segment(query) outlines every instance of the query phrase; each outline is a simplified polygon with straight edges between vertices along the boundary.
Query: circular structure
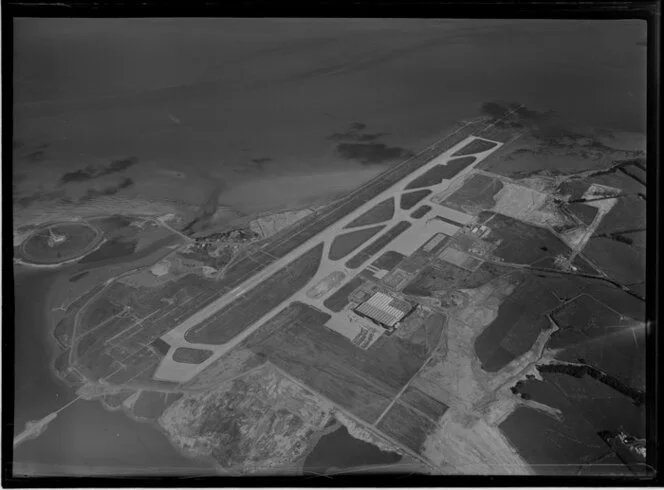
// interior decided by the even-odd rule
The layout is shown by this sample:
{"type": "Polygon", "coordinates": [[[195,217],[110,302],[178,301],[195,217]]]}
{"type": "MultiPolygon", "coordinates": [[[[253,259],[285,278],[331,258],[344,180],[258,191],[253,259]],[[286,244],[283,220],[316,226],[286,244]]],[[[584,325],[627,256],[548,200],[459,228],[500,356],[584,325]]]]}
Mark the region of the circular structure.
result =
{"type": "Polygon", "coordinates": [[[23,242],[20,249],[24,260],[29,263],[44,265],[53,265],[78,259],[91,252],[102,242],[103,235],[101,231],[92,225],[84,222],[60,223],[47,226],[35,232],[23,242]]]}

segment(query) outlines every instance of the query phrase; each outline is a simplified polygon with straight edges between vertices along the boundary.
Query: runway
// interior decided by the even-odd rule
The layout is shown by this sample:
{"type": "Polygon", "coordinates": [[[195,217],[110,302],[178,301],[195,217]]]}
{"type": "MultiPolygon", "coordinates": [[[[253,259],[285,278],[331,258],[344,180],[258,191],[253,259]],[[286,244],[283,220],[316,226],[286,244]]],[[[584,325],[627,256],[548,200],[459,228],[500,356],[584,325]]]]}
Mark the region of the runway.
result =
{"type": "MultiPolygon", "coordinates": [[[[387,223],[395,223],[401,220],[410,220],[409,216],[410,211],[401,210],[399,206],[399,197],[409,183],[437,165],[445,165],[451,160],[454,153],[478,137],[468,136],[427,163],[378,194],[319,233],[310,238],[288,253],[263,269],[212,303],[198,311],[172,330],[160,337],[172,346],[168,354],[161,362],[154,375],[155,379],[182,383],[190,380],[196,375],[239,344],[293,301],[302,301],[323,310],[323,297],[312,300],[305,295],[306,289],[336,270],[350,272],[342,264],[345,260],[335,261],[327,258],[332,241],[341,233],[344,227],[380,202],[390,198],[395,198],[395,214],[387,223]],[[323,255],[317,272],[307,284],[287,300],[277,305],[266,314],[228,342],[220,345],[190,343],[184,337],[186,332],[230,304],[245,292],[250,290],[275,273],[321,242],[323,243],[323,255]],[[211,350],[214,354],[201,364],[186,364],[173,361],[172,354],[176,347],[185,347],[211,350]]],[[[443,191],[465,176],[473,167],[500,147],[501,143],[495,142],[496,146],[486,151],[476,154],[474,162],[449,180],[445,179],[441,182],[430,187],[436,194],[443,191]]],[[[416,226],[414,230],[396,239],[393,243],[403,241],[422,228],[416,226]]],[[[374,254],[390,248],[390,243],[374,254]]]]}

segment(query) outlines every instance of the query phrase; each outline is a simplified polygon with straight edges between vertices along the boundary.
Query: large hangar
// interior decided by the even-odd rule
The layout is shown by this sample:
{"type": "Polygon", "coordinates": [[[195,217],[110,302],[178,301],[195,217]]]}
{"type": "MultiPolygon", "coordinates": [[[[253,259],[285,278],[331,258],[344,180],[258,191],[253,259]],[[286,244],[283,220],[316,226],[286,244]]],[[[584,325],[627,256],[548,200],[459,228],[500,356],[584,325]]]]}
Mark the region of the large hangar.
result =
{"type": "Polygon", "coordinates": [[[359,315],[363,316],[388,329],[394,328],[396,324],[409,314],[413,307],[410,303],[391,296],[382,292],[377,292],[363,303],[356,307],[354,311],[359,315]]]}

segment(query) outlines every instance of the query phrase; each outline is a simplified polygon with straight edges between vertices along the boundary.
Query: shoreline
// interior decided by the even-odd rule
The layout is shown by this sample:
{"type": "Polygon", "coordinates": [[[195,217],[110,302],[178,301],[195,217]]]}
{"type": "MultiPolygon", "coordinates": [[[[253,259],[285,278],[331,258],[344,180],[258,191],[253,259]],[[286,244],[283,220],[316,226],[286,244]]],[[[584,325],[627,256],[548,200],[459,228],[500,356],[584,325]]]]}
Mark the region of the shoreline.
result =
{"type": "MultiPolygon", "coordinates": [[[[56,359],[65,351],[53,336],[54,329],[58,321],[52,314],[53,307],[57,306],[54,297],[55,287],[59,281],[67,281],[67,268],[60,268],[61,264],[44,267],[31,267],[27,264],[13,264],[23,269],[23,273],[37,275],[49,274],[48,283],[44,286],[44,291],[40,314],[42,326],[39,330],[46,338],[46,345],[50,352],[50,359],[48,365],[48,374],[52,381],[67,393],[65,404],[75,400],[77,387],[68,383],[60,377],[55,366],[56,359]]],[[[190,461],[203,464],[214,475],[223,474],[224,471],[212,457],[189,452],[178,446],[167,431],[163,428],[157,419],[151,420],[136,416],[131,408],[127,409],[122,404],[114,409],[105,403],[102,395],[87,400],[100,404],[103,409],[111,413],[121,411],[124,417],[137,423],[146,424],[161,433],[176,452],[190,461]]],[[[139,264],[133,264],[134,260],[123,261],[115,266],[125,271],[113,275],[113,277],[145,267],[163,258],[162,256],[155,259],[153,255],[159,253],[161,249],[152,250],[144,257],[138,259],[139,264]],[[125,267],[127,263],[131,264],[129,268],[125,267]]],[[[97,267],[92,263],[79,271],[90,271],[108,266],[97,267]]],[[[48,428],[48,426],[34,438],[39,438],[48,428]]],[[[141,390],[133,389],[127,389],[133,392],[133,396],[141,390]]],[[[166,255],[171,254],[173,250],[166,250],[166,255]]],[[[79,257],[69,262],[79,261],[79,257]]],[[[192,472],[196,471],[192,467],[192,472]]]]}
{"type": "MultiPolygon", "coordinates": [[[[100,403],[103,409],[109,412],[123,411],[125,416],[135,422],[142,423],[147,423],[164,435],[173,448],[181,455],[192,461],[200,462],[206,465],[212,464],[211,472],[218,473],[224,470],[212,457],[194,453],[182,448],[171,438],[170,433],[158,422],[161,416],[153,420],[136,416],[133,412],[133,405],[136,400],[132,400],[128,407],[122,404],[115,409],[104,403],[103,395],[89,399],[96,403],[100,403]]],[[[66,280],[66,268],[52,274],[43,307],[43,313],[52,354],[49,366],[49,372],[59,385],[64,386],[74,397],[76,388],[68,383],[59,376],[54,366],[55,359],[64,351],[53,336],[53,330],[57,323],[51,314],[54,303],[54,286],[60,280],[66,280]]],[[[305,471],[304,464],[306,460],[324,436],[345,427],[351,437],[360,440],[364,440],[353,435],[353,430],[332,414],[335,421],[333,425],[320,431],[311,439],[308,450],[293,463],[293,470],[300,474],[305,471]]],[[[160,250],[154,250],[146,256],[139,259],[140,264],[134,264],[134,260],[125,258],[110,266],[113,270],[113,277],[118,277],[117,268],[125,272],[145,267],[155,262],[152,256],[160,250]]],[[[242,218],[247,224],[253,220],[268,216],[305,209],[310,209],[310,206],[290,206],[286,209],[282,208],[277,210],[257,212],[242,218]]],[[[89,271],[109,266],[108,264],[100,267],[92,263],[83,265],[80,271],[89,271]]],[[[130,389],[133,393],[128,400],[136,396],[142,390],[130,389]]],[[[335,199],[327,199],[326,205],[334,204],[335,199]]],[[[157,389],[151,390],[145,391],[161,391],[157,389]]],[[[168,249],[167,254],[173,252],[168,249]]],[[[355,468],[348,468],[349,472],[355,468]]]]}
{"type": "MultiPolygon", "coordinates": [[[[136,422],[150,426],[164,435],[172,447],[180,454],[190,460],[207,464],[211,464],[214,473],[219,473],[220,465],[212,457],[193,453],[185,450],[177,445],[163,426],[158,422],[162,415],[155,419],[149,419],[136,416],[133,411],[133,406],[137,399],[141,390],[137,390],[133,395],[131,395],[115,410],[107,406],[103,401],[103,396],[98,400],[105,409],[111,412],[121,410],[126,417],[136,422]],[[128,400],[135,396],[136,398],[128,409],[124,404],[128,400]]],[[[151,391],[158,391],[156,390],[148,390],[151,391]]]]}
{"type": "MultiPolygon", "coordinates": [[[[171,437],[167,430],[162,427],[158,420],[151,420],[136,416],[133,412],[133,399],[128,409],[124,404],[114,410],[103,402],[103,396],[94,401],[100,403],[105,410],[112,412],[122,409],[125,415],[137,423],[148,423],[165,435],[171,445],[182,455],[191,460],[207,463],[214,462],[213,467],[218,472],[218,464],[210,457],[194,454],[179,447],[171,437]]],[[[281,206],[268,210],[258,210],[243,217],[242,221],[247,225],[253,220],[272,215],[276,215],[293,211],[312,208],[312,203],[303,204],[299,198],[297,203],[291,201],[285,206],[281,206]]],[[[53,337],[54,319],[49,315],[47,326],[52,353],[52,360],[49,367],[50,374],[55,378],[58,384],[66,386],[68,392],[74,391],[76,387],[73,387],[59,376],[54,368],[54,361],[57,357],[63,351],[53,337]]],[[[340,428],[344,424],[336,418],[336,423],[331,427],[319,432],[312,441],[308,451],[294,462],[294,467],[300,474],[304,469],[304,461],[315,448],[322,437],[340,428]]],[[[343,176],[345,180],[357,175],[356,171],[350,172],[325,172],[314,176],[308,175],[300,176],[306,180],[314,179],[320,184],[324,184],[323,179],[330,176],[343,176]]],[[[53,298],[53,284],[65,274],[56,272],[53,277],[44,306],[44,317],[50,312],[54,303],[53,298]]],[[[338,198],[329,195],[327,199],[318,199],[317,204],[321,207],[327,206],[334,203],[338,198]]],[[[385,169],[372,169],[369,173],[365,168],[363,173],[372,175],[383,173],[385,169]]],[[[96,269],[95,263],[82,267],[82,271],[96,269]]],[[[134,397],[141,390],[131,390],[135,393],[129,397],[134,397]]],[[[349,434],[354,438],[351,427],[347,427],[349,434]]],[[[265,181],[254,183],[259,186],[264,185],[265,181]]],[[[300,179],[296,179],[292,184],[301,183],[300,179]]],[[[126,264],[127,260],[121,260],[120,264],[126,264]]],[[[149,264],[153,263],[155,259],[150,259],[149,264]]],[[[119,266],[122,270],[127,267],[119,266]]]]}
{"type": "Polygon", "coordinates": [[[54,303],[53,298],[53,291],[55,283],[60,279],[61,273],[55,273],[46,287],[47,289],[42,306],[42,315],[45,333],[46,333],[46,342],[51,350],[51,357],[48,366],[49,376],[59,385],[65,388],[69,392],[71,391],[72,400],[67,400],[68,403],[76,398],[76,388],[70,385],[60,378],[55,367],[55,362],[59,355],[63,353],[64,351],[53,335],[54,330],[57,323],[51,314],[54,303]]]}
{"type": "MultiPolygon", "coordinates": [[[[164,436],[172,448],[181,456],[195,464],[204,465],[197,471],[196,467],[182,473],[186,475],[202,472],[208,473],[213,476],[229,475],[233,474],[232,470],[226,470],[211,456],[199,454],[189,451],[177,445],[168,432],[159,422],[161,416],[153,420],[136,416],[133,412],[133,402],[128,409],[123,403],[114,408],[105,403],[103,395],[86,400],[98,404],[108,413],[122,412],[122,416],[134,422],[147,425],[164,436]]],[[[52,335],[52,330],[56,322],[52,316],[50,310],[54,303],[53,298],[54,288],[59,280],[66,279],[66,273],[59,271],[50,275],[48,282],[44,287],[45,294],[43,298],[41,316],[43,320],[43,326],[39,330],[47,335],[47,345],[50,349],[51,357],[48,367],[49,375],[55,384],[67,392],[67,400],[61,400],[63,405],[70,402],[76,398],[76,387],[71,386],[59,377],[53,363],[59,354],[63,351],[52,335]]],[[[319,443],[323,437],[346,426],[331,413],[331,418],[334,422],[331,426],[324,428],[313,435],[310,441],[308,450],[294,462],[292,469],[295,474],[307,476],[307,472],[304,465],[306,460],[319,443]]],[[[39,439],[50,428],[46,426],[44,431],[34,438],[39,439]]],[[[130,389],[133,393],[130,397],[135,396],[140,390],[130,389]]],[[[348,468],[343,471],[354,471],[354,468],[348,468]]],[[[354,438],[349,429],[349,435],[354,438]]]]}
{"type": "MultiPolygon", "coordinates": [[[[63,351],[53,336],[54,321],[49,317],[50,307],[53,304],[52,299],[52,292],[54,284],[62,274],[55,274],[47,287],[48,291],[45,296],[42,310],[42,314],[47,333],[47,342],[51,349],[51,358],[48,368],[49,374],[55,383],[61,387],[65,388],[71,398],[67,403],[76,399],[76,387],[71,386],[59,377],[54,367],[54,361],[63,351]]],[[[212,471],[217,473],[217,463],[212,459],[196,455],[191,455],[184,451],[175,444],[168,433],[158,422],[158,420],[143,419],[134,415],[132,409],[126,410],[122,404],[115,408],[111,407],[104,400],[102,395],[85,400],[98,404],[105,410],[112,413],[120,411],[126,418],[135,422],[147,425],[158,431],[165,436],[171,446],[181,455],[185,457],[189,460],[208,464],[212,463],[212,471]]],[[[47,426],[35,439],[39,438],[48,428],[47,426]]],[[[136,393],[140,390],[129,390],[136,393]]]]}

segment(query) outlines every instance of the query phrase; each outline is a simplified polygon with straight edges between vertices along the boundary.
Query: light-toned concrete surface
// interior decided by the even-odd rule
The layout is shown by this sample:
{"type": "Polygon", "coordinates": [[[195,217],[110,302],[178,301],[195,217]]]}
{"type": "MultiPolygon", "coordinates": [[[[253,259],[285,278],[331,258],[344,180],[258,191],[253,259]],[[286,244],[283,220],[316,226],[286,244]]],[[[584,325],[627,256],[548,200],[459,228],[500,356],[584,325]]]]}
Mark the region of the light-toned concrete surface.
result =
{"type": "Polygon", "coordinates": [[[495,197],[497,202],[493,209],[495,212],[518,219],[530,221],[528,218],[536,212],[546,201],[547,195],[534,189],[514,184],[506,183],[503,188],[499,191],[495,197]]]}
{"type": "Polygon", "coordinates": [[[368,349],[374,343],[383,335],[384,330],[380,327],[346,309],[339,313],[335,313],[325,325],[331,330],[345,337],[351,342],[364,349],[368,349]]]}
{"type": "Polygon", "coordinates": [[[449,208],[445,206],[440,206],[436,208],[436,215],[440,216],[464,225],[471,223],[475,218],[472,216],[462,212],[449,208]]]}
{"type": "Polygon", "coordinates": [[[340,285],[347,275],[342,271],[337,271],[332,272],[310,288],[307,292],[307,296],[312,299],[317,299],[327,295],[328,292],[340,285]]]}
{"type": "Polygon", "coordinates": [[[454,236],[461,228],[434,217],[430,219],[427,223],[427,231],[431,232],[432,236],[438,233],[441,233],[448,236],[454,236]]]}

